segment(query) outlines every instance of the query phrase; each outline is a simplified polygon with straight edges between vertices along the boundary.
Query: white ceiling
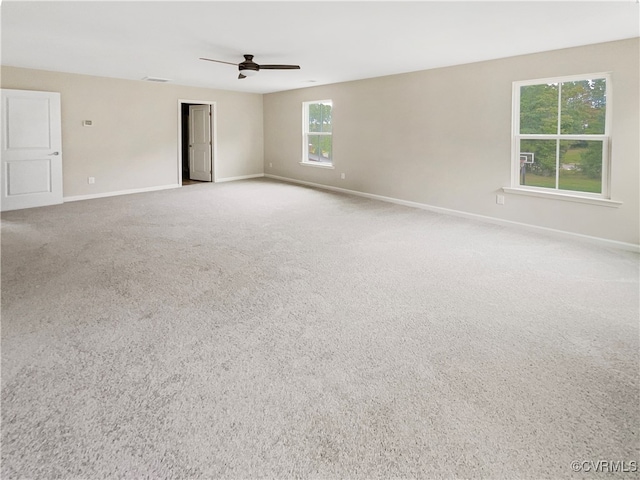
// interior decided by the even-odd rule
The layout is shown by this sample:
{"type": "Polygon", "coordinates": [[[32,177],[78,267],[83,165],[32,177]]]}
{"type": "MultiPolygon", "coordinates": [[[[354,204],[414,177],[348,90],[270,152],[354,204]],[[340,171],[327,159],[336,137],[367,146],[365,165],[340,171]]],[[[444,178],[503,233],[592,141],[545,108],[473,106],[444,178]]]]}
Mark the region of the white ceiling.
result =
{"type": "Polygon", "coordinates": [[[167,1],[115,2],[3,1],[2,6],[2,65],[139,80],[146,76],[167,78],[178,84],[260,93],[265,93],[407,72],[640,36],[640,6],[636,0],[580,1],[489,2],[475,1],[421,2],[269,2],[171,2],[167,1]],[[255,77],[238,80],[235,66],[200,61],[199,56],[237,63],[243,60],[241,54],[254,54],[256,63],[300,64],[302,70],[262,71],[255,77]]]}

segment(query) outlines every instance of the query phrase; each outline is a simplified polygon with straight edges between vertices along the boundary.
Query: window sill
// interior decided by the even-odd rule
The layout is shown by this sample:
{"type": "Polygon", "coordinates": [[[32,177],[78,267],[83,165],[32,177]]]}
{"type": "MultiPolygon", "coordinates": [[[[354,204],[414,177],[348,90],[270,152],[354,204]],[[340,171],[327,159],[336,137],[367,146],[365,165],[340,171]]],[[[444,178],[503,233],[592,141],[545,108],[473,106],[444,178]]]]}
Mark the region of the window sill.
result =
{"type": "Polygon", "coordinates": [[[314,163],[310,162],[300,162],[299,161],[300,165],[327,169],[335,169],[335,167],[331,164],[314,163]]]}
{"type": "Polygon", "coordinates": [[[622,205],[622,202],[608,199],[575,195],[565,193],[551,192],[514,187],[503,187],[502,190],[506,193],[529,196],[567,201],[603,206],[610,207],[618,207],[622,205]]]}

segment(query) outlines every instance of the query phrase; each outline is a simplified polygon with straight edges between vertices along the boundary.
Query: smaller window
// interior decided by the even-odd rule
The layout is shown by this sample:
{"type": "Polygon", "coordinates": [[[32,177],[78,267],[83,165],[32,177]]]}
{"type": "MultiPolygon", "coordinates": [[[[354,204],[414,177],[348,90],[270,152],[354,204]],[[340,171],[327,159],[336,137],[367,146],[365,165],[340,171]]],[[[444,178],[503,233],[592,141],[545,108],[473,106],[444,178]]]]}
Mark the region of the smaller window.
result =
{"type": "Polygon", "coordinates": [[[311,165],[324,166],[332,166],[333,162],[332,131],[332,100],[323,100],[321,101],[303,102],[303,148],[302,163],[311,165]]]}

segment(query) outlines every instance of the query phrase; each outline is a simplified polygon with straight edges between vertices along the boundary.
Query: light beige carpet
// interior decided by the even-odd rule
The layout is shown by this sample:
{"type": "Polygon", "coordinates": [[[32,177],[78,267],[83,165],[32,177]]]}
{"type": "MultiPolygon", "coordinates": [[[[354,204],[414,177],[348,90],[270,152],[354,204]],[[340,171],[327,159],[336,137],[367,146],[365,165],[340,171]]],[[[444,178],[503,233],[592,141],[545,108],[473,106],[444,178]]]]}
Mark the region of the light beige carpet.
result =
{"type": "MultiPolygon", "coordinates": [[[[133,478],[558,478],[599,476],[572,472],[571,461],[639,461],[639,255],[399,206],[261,179],[102,199],[2,214],[2,478],[72,479],[133,478]]],[[[620,471],[605,478],[633,478],[620,471]]]]}

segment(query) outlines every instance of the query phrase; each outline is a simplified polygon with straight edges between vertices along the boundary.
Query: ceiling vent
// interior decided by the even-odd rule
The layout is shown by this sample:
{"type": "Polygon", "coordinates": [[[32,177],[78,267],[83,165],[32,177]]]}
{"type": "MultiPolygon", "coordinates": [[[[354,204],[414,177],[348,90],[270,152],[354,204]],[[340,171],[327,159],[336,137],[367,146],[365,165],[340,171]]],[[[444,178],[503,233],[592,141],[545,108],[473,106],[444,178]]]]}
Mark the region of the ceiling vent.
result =
{"type": "Polygon", "coordinates": [[[143,78],[144,82],[145,81],[153,82],[164,83],[171,81],[168,79],[156,77],[150,77],[148,76],[143,78]]]}

